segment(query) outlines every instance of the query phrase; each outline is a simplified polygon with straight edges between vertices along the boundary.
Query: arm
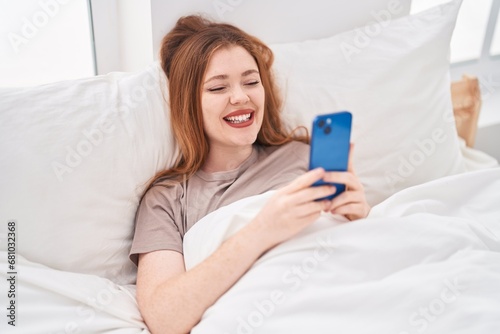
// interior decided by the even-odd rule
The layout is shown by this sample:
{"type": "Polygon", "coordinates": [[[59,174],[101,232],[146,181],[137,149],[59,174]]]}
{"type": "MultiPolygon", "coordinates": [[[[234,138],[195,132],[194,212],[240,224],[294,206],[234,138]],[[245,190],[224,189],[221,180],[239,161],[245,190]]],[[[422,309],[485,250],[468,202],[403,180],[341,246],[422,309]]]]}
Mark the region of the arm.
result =
{"type": "Polygon", "coordinates": [[[310,187],[314,182],[324,177],[325,173],[322,169],[316,169],[301,176],[275,194],[252,221],[225,242],[207,259],[190,270],[185,272],[182,254],[172,251],[157,251],[140,255],[139,260],[137,287],[137,298],[141,312],[149,328],[152,333],[187,333],[198,323],[206,309],[210,306],[232,286],[253,264],[266,251],[296,234],[316,220],[322,211],[330,207],[329,201],[316,202],[314,199],[327,196],[335,192],[330,186],[310,187]]]}
{"type": "Polygon", "coordinates": [[[140,309],[149,328],[152,333],[188,333],[200,319],[205,310],[211,305],[242,276],[267,247],[262,243],[257,243],[259,232],[253,225],[249,225],[233,237],[229,239],[211,256],[188,272],[185,272],[183,255],[174,251],[157,251],[140,255],[137,285],[137,296],[140,309]]]}

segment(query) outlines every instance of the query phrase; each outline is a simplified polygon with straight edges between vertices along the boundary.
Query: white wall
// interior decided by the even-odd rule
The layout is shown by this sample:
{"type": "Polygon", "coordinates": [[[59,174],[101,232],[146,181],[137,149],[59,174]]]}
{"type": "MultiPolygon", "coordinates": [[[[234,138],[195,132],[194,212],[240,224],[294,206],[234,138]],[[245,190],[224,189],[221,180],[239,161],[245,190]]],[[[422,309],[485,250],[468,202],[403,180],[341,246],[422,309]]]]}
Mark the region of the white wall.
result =
{"type": "Polygon", "coordinates": [[[185,1],[165,0],[151,0],[153,39],[153,46],[154,54],[157,54],[162,37],[172,28],[179,17],[188,14],[204,13],[214,19],[231,23],[258,37],[267,43],[298,41],[308,39],[328,37],[336,33],[364,25],[371,21],[376,22],[378,15],[382,15],[380,11],[387,11],[390,6],[399,5],[401,9],[398,15],[391,15],[391,18],[403,16],[409,13],[411,0],[367,0],[363,1],[331,0],[310,0],[306,1],[288,0],[192,0],[185,1]]]}
{"type": "Polygon", "coordinates": [[[184,1],[167,0],[91,0],[98,75],[112,71],[138,71],[157,58],[160,42],[164,35],[172,28],[179,17],[190,14],[201,13],[211,18],[232,23],[257,36],[268,43],[284,42],[326,37],[379,19],[392,6],[396,5],[401,8],[397,15],[391,14],[391,18],[403,16],[409,13],[411,0],[378,0],[364,1],[362,7],[358,2],[350,2],[343,0],[311,0],[307,1],[273,0],[191,0],[184,1]]]}

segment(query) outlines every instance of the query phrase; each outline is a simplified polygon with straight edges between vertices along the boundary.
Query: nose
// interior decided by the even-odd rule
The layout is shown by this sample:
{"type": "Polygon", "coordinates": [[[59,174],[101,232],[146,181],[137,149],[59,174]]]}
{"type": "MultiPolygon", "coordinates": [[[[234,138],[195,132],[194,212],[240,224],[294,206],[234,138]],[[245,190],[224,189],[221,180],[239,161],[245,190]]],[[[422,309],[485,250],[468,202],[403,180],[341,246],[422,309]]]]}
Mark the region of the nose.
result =
{"type": "Polygon", "coordinates": [[[234,105],[243,104],[247,103],[250,99],[247,93],[239,85],[232,90],[232,93],[230,97],[230,103],[234,105]]]}

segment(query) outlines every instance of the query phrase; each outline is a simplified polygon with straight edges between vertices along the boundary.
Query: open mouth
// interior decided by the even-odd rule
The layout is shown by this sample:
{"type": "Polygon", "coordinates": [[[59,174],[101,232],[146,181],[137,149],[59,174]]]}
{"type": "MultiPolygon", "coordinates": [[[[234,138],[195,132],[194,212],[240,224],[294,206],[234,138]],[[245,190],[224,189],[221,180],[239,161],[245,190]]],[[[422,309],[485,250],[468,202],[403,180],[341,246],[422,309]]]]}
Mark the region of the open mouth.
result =
{"type": "Polygon", "coordinates": [[[253,123],[254,117],[254,111],[248,110],[248,111],[234,115],[230,115],[223,118],[226,123],[231,126],[236,128],[249,126],[253,123]]]}
{"type": "Polygon", "coordinates": [[[224,120],[230,123],[234,124],[238,124],[246,122],[250,120],[252,115],[252,113],[247,113],[249,114],[244,114],[236,116],[225,117],[224,120]]]}

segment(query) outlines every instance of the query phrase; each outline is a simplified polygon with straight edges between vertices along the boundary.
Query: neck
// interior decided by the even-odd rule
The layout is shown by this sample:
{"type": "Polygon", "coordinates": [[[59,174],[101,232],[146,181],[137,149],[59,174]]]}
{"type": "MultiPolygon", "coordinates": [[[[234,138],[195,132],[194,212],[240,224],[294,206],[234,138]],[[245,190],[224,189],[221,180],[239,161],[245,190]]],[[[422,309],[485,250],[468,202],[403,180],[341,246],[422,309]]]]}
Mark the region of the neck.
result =
{"type": "Polygon", "coordinates": [[[210,173],[233,170],[242,164],[251,154],[253,149],[252,145],[242,147],[211,147],[207,158],[205,163],[201,169],[205,172],[210,173]]]}

